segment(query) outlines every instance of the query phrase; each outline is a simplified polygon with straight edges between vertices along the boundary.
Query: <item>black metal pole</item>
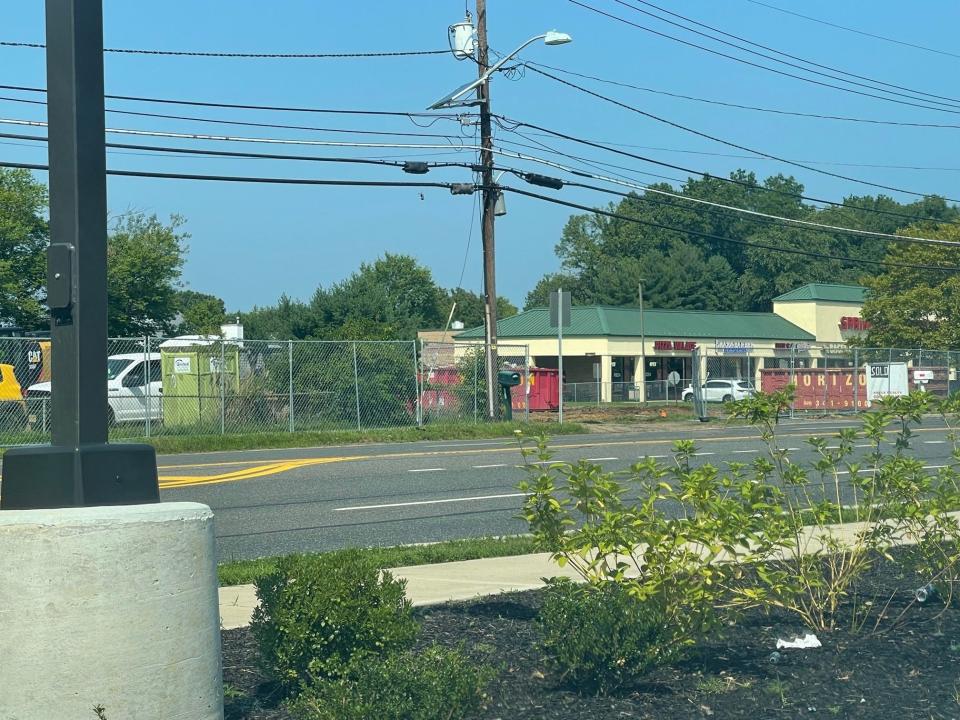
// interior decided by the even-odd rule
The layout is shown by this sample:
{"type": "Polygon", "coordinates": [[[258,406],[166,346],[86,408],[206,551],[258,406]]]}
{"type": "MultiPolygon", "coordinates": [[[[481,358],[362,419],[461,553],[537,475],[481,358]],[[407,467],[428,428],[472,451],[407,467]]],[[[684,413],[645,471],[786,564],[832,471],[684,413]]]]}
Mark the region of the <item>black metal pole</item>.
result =
{"type": "Polygon", "coordinates": [[[48,287],[55,288],[68,272],[71,280],[67,307],[52,307],[51,330],[53,349],[51,365],[54,380],[52,444],[76,448],[83,444],[108,441],[106,360],[107,354],[107,223],[102,20],[101,0],[46,0],[49,165],[51,254],[48,266],[48,287]],[[60,265],[69,261],[69,269],[60,265]]]}
{"type": "Polygon", "coordinates": [[[159,501],[155,451],[151,446],[135,444],[108,445],[106,364],[107,358],[107,227],[102,20],[102,0],[46,0],[50,218],[51,243],[48,249],[47,300],[51,312],[52,356],[52,445],[11,449],[5,456],[0,509],[7,510],[144,503],[159,501]]]}

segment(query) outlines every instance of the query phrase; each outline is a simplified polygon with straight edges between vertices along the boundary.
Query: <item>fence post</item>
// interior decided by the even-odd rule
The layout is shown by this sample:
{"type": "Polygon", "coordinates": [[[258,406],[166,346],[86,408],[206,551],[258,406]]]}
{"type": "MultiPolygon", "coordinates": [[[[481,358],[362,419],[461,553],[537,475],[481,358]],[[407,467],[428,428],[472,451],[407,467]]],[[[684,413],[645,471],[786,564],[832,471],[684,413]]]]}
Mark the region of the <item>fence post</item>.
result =
{"type": "Polygon", "coordinates": [[[358,364],[357,353],[357,343],[353,341],[353,355],[354,365],[355,387],[356,410],[357,422],[357,428],[359,432],[361,429],[360,405],[359,392],[358,364]]]}
{"type": "Polygon", "coordinates": [[[525,416],[525,422],[529,422],[530,406],[530,370],[531,364],[530,360],[529,345],[525,345],[525,416]]]}
{"type": "Polygon", "coordinates": [[[853,376],[852,381],[853,385],[854,405],[854,413],[860,413],[859,397],[859,380],[860,376],[859,359],[859,353],[858,348],[855,347],[853,351],[854,355],[853,370],[853,376]]]}
{"type": "Polygon", "coordinates": [[[474,390],[473,394],[474,404],[474,422],[477,423],[478,419],[478,359],[475,353],[473,357],[474,377],[474,390]]]}
{"type": "Polygon", "coordinates": [[[795,391],[794,399],[790,405],[790,417],[792,420],[795,416],[796,394],[796,345],[792,343],[790,351],[790,384],[794,386],[794,393],[795,391]]]}
{"type": "Polygon", "coordinates": [[[151,381],[150,344],[150,339],[148,335],[144,335],[144,379],[145,401],[145,435],[148,439],[151,435],[151,416],[152,412],[151,393],[151,381]]]}
{"type": "Polygon", "coordinates": [[[293,363],[293,342],[292,339],[288,341],[288,422],[289,432],[293,433],[295,430],[294,405],[293,363]]]}
{"type": "MultiPolygon", "coordinates": [[[[417,427],[422,427],[422,416],[420,378],[420,368],[417,355],[417,342],[415,339],[411,344],[413,352],[413,363],[415,394],[414,406],[415,410],[415,416],[417,427]]],[[[421,358],[422,356],[422,343],[421,345],[421,358]]]]}
{"type": "Polygon", "coordinates": [[[220,340],[220,364],[219,368],[220,380],[220,413],[221,435],[225,435],[225,374],[225,349],[223,339],[220,340]]]}

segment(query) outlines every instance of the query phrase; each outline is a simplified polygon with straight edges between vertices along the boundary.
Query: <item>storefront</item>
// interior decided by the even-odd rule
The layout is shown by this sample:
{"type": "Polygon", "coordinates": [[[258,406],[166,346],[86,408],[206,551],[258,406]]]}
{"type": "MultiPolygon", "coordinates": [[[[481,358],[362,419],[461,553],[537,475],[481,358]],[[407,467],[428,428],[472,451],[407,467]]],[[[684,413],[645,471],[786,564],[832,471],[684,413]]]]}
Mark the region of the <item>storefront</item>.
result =
{"type": "MultiPolygon", "coordinates": [[[[645,309],[642,322],[637,307],[573,306],[569,327],[564,328],[564,386],[566,395],[605,401],[624,401],[673,399],[694,377],[694,350],[700,358],[699,377],[748,380],[758,386],[762,369],[783,368],[847,367],[849,352],[844,341],[853,327],[863,328],[849,318],[859,318],[859,305],[854,301],[863,296],[863,289],[846,286],[806,286],[776,299],[777,312],[769,313],[645,309]],[[822,330],[824,337],[820,339],[815,330],[822,330]]],[[[548,309],[538,307],[499,321],[498,334],[501,344],[526,345],[533,365],[554,368],[558,366],[556,329],[550,326],[548,309]]],[[[480,343],[483,339],[483,328],[473,328],[456,335],[456,342],[480,343]]]]}

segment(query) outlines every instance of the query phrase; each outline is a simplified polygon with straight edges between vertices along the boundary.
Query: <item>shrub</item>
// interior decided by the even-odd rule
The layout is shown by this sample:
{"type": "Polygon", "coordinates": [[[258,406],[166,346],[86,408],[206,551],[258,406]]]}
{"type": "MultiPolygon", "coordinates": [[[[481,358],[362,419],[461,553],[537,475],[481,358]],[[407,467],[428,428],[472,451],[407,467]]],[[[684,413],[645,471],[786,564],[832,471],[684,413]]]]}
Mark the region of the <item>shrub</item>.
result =
{"type": "Polygon", "coordinates": [[[473,717],[483,708],[486,698],[485,689],[495,673],[490,667],[475,665],[459,651],[432,645],[420,653],[402,653],[383,658],[374,658],[356,655],[341,676],[309,682],[290,707],[294,716],[303,720],[458,720],[473,717]]]}
{"type": "Polygon", "coordinates": [[[337,554],[332,556],[293,555],[280,560],[274,572],[255,583],[260,604],[253,614],[251,629],[259,644],[261,658],[266,670],[289,691],[311,677],[325,677],[337,673],[357,653],[380,655],[410,647],[419,629],[413,618],[411,603],[405,598],[405,581],[394,579],[389,572],[381,571],[368,557],[337,554]]]}
{"type": "Polygon", "coordinates": [[[682,655],[685,646],[674,641],[663,604],[655,599],[639,600],[626,587],[613,581],[598,587],[576,584],[566,579],[552,581],[537,620],[542,638],[541,647],[552,669],[564,683],[582,693],[606,695],[631,684],[653,667],[674,661],[682,655]]]}

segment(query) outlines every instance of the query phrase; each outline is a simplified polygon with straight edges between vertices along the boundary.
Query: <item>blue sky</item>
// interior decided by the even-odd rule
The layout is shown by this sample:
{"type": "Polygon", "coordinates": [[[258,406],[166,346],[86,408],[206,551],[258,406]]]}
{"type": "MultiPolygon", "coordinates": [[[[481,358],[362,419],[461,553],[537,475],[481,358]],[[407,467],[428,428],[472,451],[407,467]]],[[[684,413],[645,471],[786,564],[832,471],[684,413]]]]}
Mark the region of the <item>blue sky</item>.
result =
{"type": "MultiPolygon", "coordinates": [[[[431,268],[439,285],[453,287],[459,282],[475,201],[440,190],[368,189],[224,184],[111,177],[108,204],[114,214],[130,208],[184,216],[191,236],[184,280],[189,287],[223,296],[230,310],[272,303],[282,293],[307,300],[318,285],[330,285],[386,252],[411,254],[431,268]]],[[[506,52],[531,36],[555,27],[574,36],[572,45],[528,47],[522,57],[576,71],[671,92],[744,104],[900,121],[960,123],[960,115],[903,106],[822,88],[716,57],[613,21],[563,0],[488,0],[491,47],[506,52]]],[[[105,0],[105,45],[114,47],[257,52],[338,52],[439,49],[446,46],[446,26],[463,18],[463,0],[384,2],[168,0],[160,4],[105,0]]],[[[475,75],[475,66],[446,56],[341,60],[257,60],[153,57],[107,54],[106,85],[109,93],[231,102],[381,110],[418,111],[475,75]]],[[[787,117],[718,107],[586,81],[577,82],[685,125],[787,158],[823,162],[938,167],[934,170],[817,165],[866,180],[957,197],[959,130],[878,126],[787,117]]],[[[517,81],[497,76],[492,91],[494,112],[591,139],[640,146],[635,152],[718,175],[745,166],[763,176],[780,171],[796,174],[811,194],[832,199],[875,190],[769,161],[716,156],[738,152],[598,101],[529,72],[517,81]]],[[[741,0],[657,0],[663,7],[787,52],[872,78],[954,98],[960,58],[920,51],[818,25],[741,0]]],[[[553,250],[570,210],[517,196],[508,198],[508,215],[497,222],[498,290],[518,305],[543,273],[559,267],[553,250]]],[[[801,12],[833,22],[953,52],[960,4],[944,0],[910,4],[894,0],[804,1],[801,12]]],[[[272,161],[110,154],[110,167],[176,172],[399,180],[416,179],[395,169],[272,161]]],[[[109,107],[335,128],[459,134],[459,125],[444,120],[422,130],[405,118],[370,118],[151,107],[114,102],[109,107]]],[[[108,115],[108,127],[303,139],[344,139],[341,133],[221,127],[193,122],[108,115]]],[[[0,40],[43,42],[44,32],[42,1],[0,5],[0,40]]],[[[41,50],[0,47],[0,84],[44,86],[44,56],[41,50]]],[[[282,152],[470,161],[470,151],[444,149],[341,149],[288,146],[282,152]]],[[[588,4],[662,31],[719,47],[608,0],[587,0],[588,4]]],[[[482,279],[478,217],[476,217],[462,286],[479,292],[482,279]]],[[[568,152],[653,173],[680,174],[595,150],[548,141],[568,152]]],[[[44,148],[6,141],[0,145],[0,159],[44,163],[44,148]]],[[[43,119],[42,108],[0,100],[0,117],[43,119]]],[[[606,204],[610,197],[566,187],[557,197],[592,205],[606,204]]],[[[427,179],[469,182],[467,169],[433,170],[427,179]]],[[[232,150],[277,151],[275,147],[207,142],[201,146],[232,150]]],[[[498,140],[528,142],[499,130],[498,140]]],[[[783,7],[800,8],[787,0],[769,0],[783,7]]],[[[6,91],[5,97],[36,97],[6,91]]]]}

